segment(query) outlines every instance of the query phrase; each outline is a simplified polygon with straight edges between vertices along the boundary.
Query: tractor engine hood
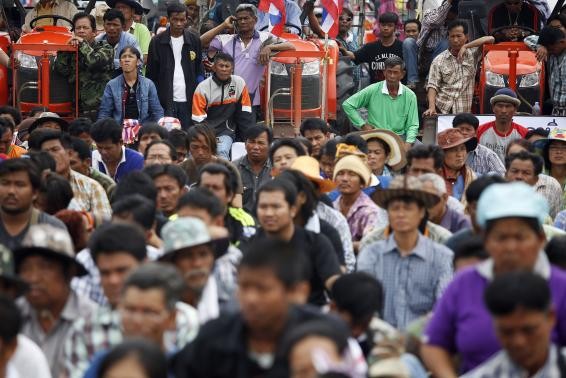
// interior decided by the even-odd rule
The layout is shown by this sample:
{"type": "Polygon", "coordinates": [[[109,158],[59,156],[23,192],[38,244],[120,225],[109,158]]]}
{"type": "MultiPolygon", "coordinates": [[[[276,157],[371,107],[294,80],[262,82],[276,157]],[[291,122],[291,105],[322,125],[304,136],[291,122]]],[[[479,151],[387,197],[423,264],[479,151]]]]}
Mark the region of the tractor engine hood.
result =
{"type": "MultiPolygon", "coordinates": [[[[60,26],[43,26],[35,29],[31,33],[23,34],[17,43],[18,45],[35,44],[42,44],[65,45],[73,35],[66,27],[60,26]]],[[[42,51],[29,49],[31,50],[24,50],[25,54],[38,56],[42,56],[42,51]]],[[[56,48],[51,52],[56,55],[56,48]]]]}
{"type": "MultiPolygon", "coordinates": [[[[486,56],[484,61],[486,70],[495,73],[503,75],[509,75],[509,70],[510,60],[507,51],[489,51],[486,56]]],[[[518,53],[517,64],[517,75],[523,75],[538,72],[541,70],[541,64],[537,60],[534,52],[521,51],[518,53]]]]}

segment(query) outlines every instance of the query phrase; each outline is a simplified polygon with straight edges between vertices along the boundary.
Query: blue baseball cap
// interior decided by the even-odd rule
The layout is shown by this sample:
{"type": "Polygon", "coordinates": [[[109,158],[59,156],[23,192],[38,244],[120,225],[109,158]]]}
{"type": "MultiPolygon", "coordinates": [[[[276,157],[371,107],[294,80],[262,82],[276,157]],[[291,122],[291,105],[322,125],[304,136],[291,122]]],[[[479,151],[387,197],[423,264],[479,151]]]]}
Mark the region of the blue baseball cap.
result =
{"type": "Polygon", "coordinates": [[[493,184],[486,188],[479,198],[477,210],[477,223],[483,228],[488,221],[498,219],[516,217],[537,219],[541,226],[549,213],[549,207],[546,199],[539,194],[530,186],[521,182],[512,182],[514,183],[493,184]]]}

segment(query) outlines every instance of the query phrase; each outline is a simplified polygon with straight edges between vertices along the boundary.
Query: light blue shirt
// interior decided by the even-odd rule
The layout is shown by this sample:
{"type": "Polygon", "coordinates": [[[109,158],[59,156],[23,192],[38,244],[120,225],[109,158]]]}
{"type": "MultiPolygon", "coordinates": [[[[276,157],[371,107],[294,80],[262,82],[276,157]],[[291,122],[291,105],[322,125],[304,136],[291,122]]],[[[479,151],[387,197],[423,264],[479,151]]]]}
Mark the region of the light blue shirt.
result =
{"type": "MultiPolygon", "coordinates": [[[[140,52],[140,56],[143,56],[141,49],[137,40],[132,34],[122,31],[119,42],[113,47],[115,56],[114,57],[114,65],[115,69],[120,69],[119,55],[122,50],[123,49],[128,46],[134,47],[140,52]]],[[[96,41],[107,41],[106,32],[96,37],[96,41]]]]}
{"type": "Polygon", "coordinates": [[[452,278],[453,272],[452,268],[453,252],[446,247],[433,241],[419,233],[417,244],[411,253],[404,257],[400,254],[392,232],[386,239],[371,244],[362,249],[358,257],[358,271],[363,271],[380,280],[384,289],[385,300],[382,319],[397,328],[402,330],[413,321],[431,311],[436,301],[452,278]]]}
{"type": "MultiPolygon", "coordinates": [[[[301,9],[297,3],[293,1],[289,0],[285,0],[286,18],[285,24],[290,25],[296,26],[298,29],[294,27],[288,27],[290,33],[295,34],[300,34],[301,26],[300,16],[301,14],[301,9]]],[[[256,25],[256,30],[261,31],[268,31],[267,29],[269,25],[269,17],[268,13],[258,11],[258,21],[256,25]]]]}

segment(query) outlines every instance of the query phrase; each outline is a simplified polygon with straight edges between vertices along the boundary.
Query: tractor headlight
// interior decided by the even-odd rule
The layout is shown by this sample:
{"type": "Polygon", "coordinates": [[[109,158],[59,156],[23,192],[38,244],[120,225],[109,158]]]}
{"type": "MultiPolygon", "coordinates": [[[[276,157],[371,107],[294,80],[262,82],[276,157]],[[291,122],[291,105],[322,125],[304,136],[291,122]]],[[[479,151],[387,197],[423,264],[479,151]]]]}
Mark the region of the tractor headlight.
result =
{"type": "Polygon", "coordinates": [[[278,62],[272,61],[271,64],[271,74],[275,75],[284,76],[288,76],[287,67],[283,64],[278,62]]]}
{"type": "Polygon", "coordinates": [[[37,62],[35,57],[24,53],[20,51],[18,51],[16,55],[16,59],[18,60],[19,64],[20,67],[25,68],[34,69],[38,69],[38,67],[37,62]]]}
{"type": "Polygon", "coordinates": [[[486,71],[486,84],[496,87],[505,87],[505,83],[504,80],[503,75],[491,72],[492,71],[486,71]]]}
{"type": "Polygon", "coordinates": [[[523,75],[523,76],[520,82],[520,87],[534,87],[539,85],[539,76],[538,72],[534,72],[529,74],[523,75]]]}
{"type": "Polygon", "coordinates": [[[304,63],[303,68],[303,75],[318,75],[320,71],[320,63],[318,60],[314,60],[314,61],[306,63],[304,63]]]}

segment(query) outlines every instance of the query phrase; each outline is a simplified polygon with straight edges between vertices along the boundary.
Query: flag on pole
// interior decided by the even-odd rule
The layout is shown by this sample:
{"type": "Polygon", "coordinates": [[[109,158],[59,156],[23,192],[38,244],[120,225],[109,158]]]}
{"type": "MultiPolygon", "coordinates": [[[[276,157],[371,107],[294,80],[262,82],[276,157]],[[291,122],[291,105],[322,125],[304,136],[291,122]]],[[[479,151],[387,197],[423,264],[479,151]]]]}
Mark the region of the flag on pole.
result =
{"type": "Polygon", "coordinates": [[[261,11],[267,13],[268,21],[268,30],[273,34],[277,36],[281,35],[284,29],[286,18],[285,0],[260,0],[258,8],[261,11]]]}
{"type": "Polygon", "coordinates": [[[339,27],[339,16],[342,12],[343,0],[321,0],[321,4],[323,8],[321,28],[330,38],[334,38],[337,36],[339,27]]]}

